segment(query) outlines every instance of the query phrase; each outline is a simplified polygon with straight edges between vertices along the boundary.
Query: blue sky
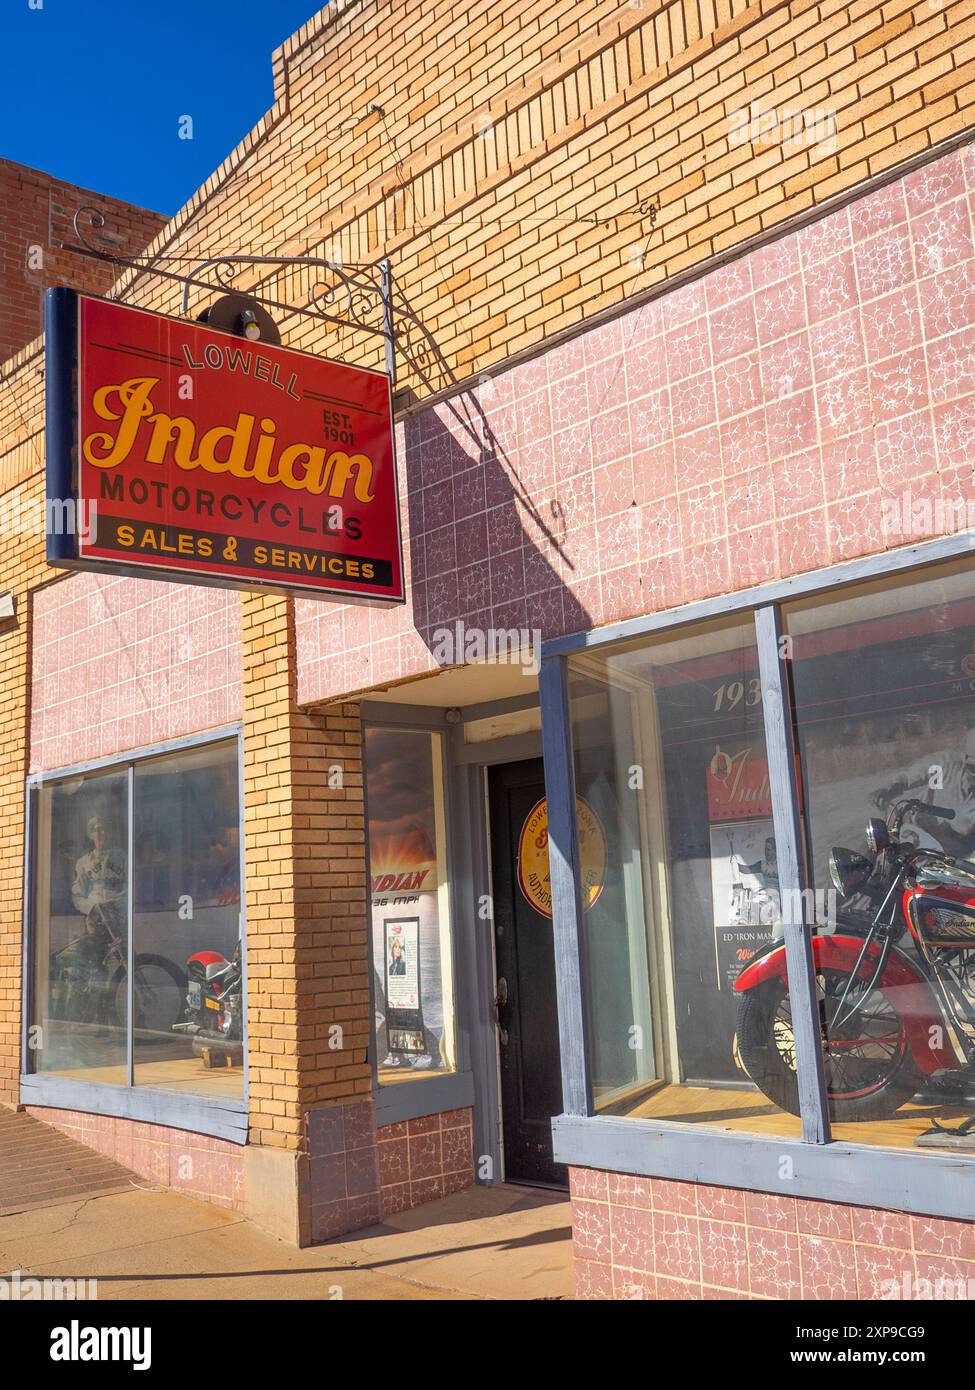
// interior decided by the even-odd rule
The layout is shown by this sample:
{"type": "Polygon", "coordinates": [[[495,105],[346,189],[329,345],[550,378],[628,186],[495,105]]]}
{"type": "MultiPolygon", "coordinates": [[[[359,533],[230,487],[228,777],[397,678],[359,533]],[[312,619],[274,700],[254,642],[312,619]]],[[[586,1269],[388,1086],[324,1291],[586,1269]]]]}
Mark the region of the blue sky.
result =
{"type": "Polygon", "coordinates": [[[71,182],[170,215],[182,205],[273,102],[271,52],[323,6],[324,0],[55,0],[0,0],[0,51],[4,56],[0,101],[0,157],[31,165],[71,182]],[[193,117],[193,140],[178,138],[180,117],[193,117]]]}

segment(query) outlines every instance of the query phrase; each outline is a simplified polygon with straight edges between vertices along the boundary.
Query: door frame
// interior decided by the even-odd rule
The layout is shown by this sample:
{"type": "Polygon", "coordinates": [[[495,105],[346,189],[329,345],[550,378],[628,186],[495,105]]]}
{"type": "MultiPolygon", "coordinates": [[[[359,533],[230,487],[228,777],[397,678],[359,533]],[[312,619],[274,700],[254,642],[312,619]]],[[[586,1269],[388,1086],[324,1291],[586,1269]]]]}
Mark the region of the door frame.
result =
{"type": "Polygon", "coordinates": [[[363,700],[360,707],[362,724],[433,729],[441,733],[445,767],[448,878],[450,897],[458,1071],[450,1076],[383,1088],[378,1086],[372,1057],[374,1090],[379,1125],[473,1103],[473,1149],[475,1181],[485,1185],[504,1183],[503,1120],[501,1109],[499,1040],[494,1007],[496,972],[494,933],[478,932],[478,905],[492,893],[487,771],[491,765],[542,758],[541,730],[470,744],[464,741],[464,725],[473,721],[539,707],[538,692],[448,710],[444,707],[363,700]],[[484,1159],[489,1160],[490,1177],[485,1175],[484,1159]]]}
{"type": "MultiPolygon", "coordinates": [[[[467,707],[451,732],[451,784],[455,791],[453,804],[465,812],[455,818],[452,829],[456,844],[455,861],[463,876],[461,891],[472,906],[493,895],[490,823],[488,796],[488,770],[492,766],[542,758],[541,730],[473,744],[464,742],[464,724],[493,715],[539,707],[538,694],[467,707]]],[[[497,970],[494,929],[489,933],[472,930],[466,943],[471,955],[470,1052],[475,1094],[474,1129],[475,1165],[481,1157],[490,1160],[493,1178],[478,1180],[500,1184],[506,1181],[500,1071],[500,1043],[495,1007],[497,970]]]]}

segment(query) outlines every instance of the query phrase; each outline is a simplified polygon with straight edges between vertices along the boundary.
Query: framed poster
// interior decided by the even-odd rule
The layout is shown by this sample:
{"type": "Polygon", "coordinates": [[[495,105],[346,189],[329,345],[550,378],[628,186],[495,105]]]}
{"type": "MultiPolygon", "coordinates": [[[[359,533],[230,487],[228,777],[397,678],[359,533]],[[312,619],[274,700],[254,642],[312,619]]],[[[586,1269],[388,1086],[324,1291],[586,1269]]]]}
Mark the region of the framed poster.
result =
{"type": "Polygon", "coordinates": [[[767,762],[764,756],[755,756],[754,747],[716,744],[706,770],[711,882],[716,980],[718,990],[728,989],[754,952],[771,940],[779,915],[778,877],[767,762]]]}
{"type": "Polygon", "coordinates": [[[418,916],[408,917],[387,917],[384,924],[386,949],[385,955],[386,1021],[390,1048],[396,1051],[420,1053],[424,1051],[424,1037],[420,990],[420,920],[418,916]]]}
{"type": "Polygon", "coordinates": [[[711,825],[710,840],[711,889],[714,918],[715,965],[717,989],[728,989],[754,953],[771,939],[779,916],[778,883],[773,826],[770,818],[743,820],[711,825]]]}

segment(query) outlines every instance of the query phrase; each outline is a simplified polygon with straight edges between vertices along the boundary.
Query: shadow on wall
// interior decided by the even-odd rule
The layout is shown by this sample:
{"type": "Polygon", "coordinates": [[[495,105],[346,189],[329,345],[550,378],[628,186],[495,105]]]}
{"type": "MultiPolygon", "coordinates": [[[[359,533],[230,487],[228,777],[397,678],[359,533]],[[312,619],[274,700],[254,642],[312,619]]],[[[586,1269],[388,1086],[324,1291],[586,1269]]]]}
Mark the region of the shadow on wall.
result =
{"type": "MultiPolygon", "coordinates": [[[[594,625],[577,573],[582,562],[569,509],[592,483],[587,446],[584,470],[574,479],[569,461],[555,459],[546,362],[542,358],[481,382],[441,404],[408,417],[405,422],[405,469],[408,492],[412,588],[416,629],[439,665],[483,658],[475,647],[481,633],[527,633],[526,646],[561,633],[584,630],[594,625]],[[460,623],[469,646],[445,660],[445,629],[457,646],[456,623],[460,623]],[[573,555],[566,544],[572,527],[573,555]]],[[[409,329],[398,341],[411,366],[431,392],[452,386],[454,378],[430,336],[400,303],[396,312],[409,320],[409,329]]],[[[599,586],[595,554],[585,568],[590,584],[599,586]]],[[[589,430],[583,409],[580,429],[589,430]]]]}

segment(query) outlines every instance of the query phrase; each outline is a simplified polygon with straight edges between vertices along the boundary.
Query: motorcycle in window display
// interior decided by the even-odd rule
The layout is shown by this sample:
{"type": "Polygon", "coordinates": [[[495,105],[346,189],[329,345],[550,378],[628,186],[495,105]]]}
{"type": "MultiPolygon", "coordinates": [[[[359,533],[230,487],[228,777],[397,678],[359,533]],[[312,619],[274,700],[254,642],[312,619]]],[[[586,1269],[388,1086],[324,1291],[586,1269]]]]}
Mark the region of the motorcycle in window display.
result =
{"type": "MultiPolygon", "coordinates": [[[[51,957],[51,1016],[60,1021],[126,1029],[128,1014],[127,945],[122,918],[115,901],[96,902],[86,914],[84,933],[51,957]]],[[[133,1032],[168,1034],[179,1012],[186,985],[185,975],[174,963],[156,954],[139,953],[134,958],[133,991],[133,1032]]]]}
{"type": "Polygon", "coordinates": [[[219,952],[207,950],[198,951],[188,959],[185,1004],[182,1020],[173,1024],[173,1031],[191,1036],[195,1054],[204,1055],[204,1049],[215,1049],[233,1061],[241,1061],[243,1051],[243,1014],[241,944],[238,940],[232,959],[228,960],[219,952]]]}
{"type": "MultiPolygon", "coordinates": [[[[835,846],[830,855],[830,877],[842,901],[834,932],[812,936],[827,1095],[831,1117],[837,1122],[887,1119],[921,1090],[964,1096],[975,1071],[975,863],[918,845],[914,835],[901,836],[902,827],[917,815],[952,821],[955,811],[907,797],[893,803],[885,819],[872,818],[867,825],[867,854],[835,846]]],[[[740,996],[737,1041],[740,1060],[752,1081],[779,1109],[800,1114],[797,1075],[784,943],[778,938],[755,954],[733,984],[740,996]]],[[[967,1133],[974,1120],[949,1133],[967,1133]]]]}

